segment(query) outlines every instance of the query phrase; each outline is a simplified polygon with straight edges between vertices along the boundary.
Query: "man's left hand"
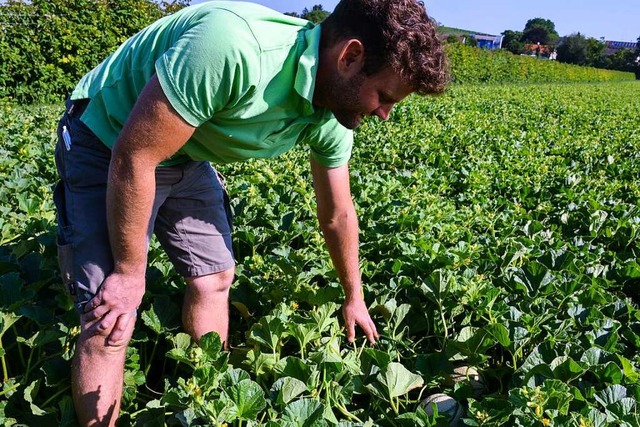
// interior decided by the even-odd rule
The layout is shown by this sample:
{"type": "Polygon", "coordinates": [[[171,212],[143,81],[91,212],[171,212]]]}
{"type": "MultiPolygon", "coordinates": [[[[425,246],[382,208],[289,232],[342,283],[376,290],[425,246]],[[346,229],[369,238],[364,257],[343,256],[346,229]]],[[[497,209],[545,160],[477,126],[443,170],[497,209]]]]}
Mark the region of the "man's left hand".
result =
{"type": "Polygon", "coordinates": [[[351,344],[355,338],[355,325],[357,324],[364,332],[371,344],[375,344],[376,340],[379,336],[375,325],[370,316],[364,300],[362,298],[354,297],[346,300],[342,308],[343,316],[347,329],[347,339],[351,344]]]}

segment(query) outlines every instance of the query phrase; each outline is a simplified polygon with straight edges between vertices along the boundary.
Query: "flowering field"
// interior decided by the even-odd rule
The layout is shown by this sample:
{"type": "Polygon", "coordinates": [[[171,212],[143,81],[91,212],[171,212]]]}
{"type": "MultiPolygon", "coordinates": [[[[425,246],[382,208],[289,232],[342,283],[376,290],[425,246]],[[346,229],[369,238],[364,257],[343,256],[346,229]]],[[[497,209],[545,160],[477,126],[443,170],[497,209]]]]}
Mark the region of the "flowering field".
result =
{"type": "MultiPolygon", "coordinates": [[[[440,98],[411,98],[396,107],[389,122],[368,121],[357,132],[352,171],[352,187],[361,227],[361,263],[366,300],[382,336],[376,346],[368,346],[361,334],[353,345],[347,344],[340,314],[342,293],[318,229],[307,153],[303,146],[275,160],[223,166],[233,200],[237,275],[231,298],[230,352],[222,351],[218,337],[211,333],[195,346],[179,327],[182,282],[155,241],[150,250],[147,289],[126,366],[126,383],[120,425],[161,426],[221,425],[238,426],[417,426],[450,425],[449,414],[459,418],[458,426],[639,426],[640,378],[640,83],[634,82],[593,84],[456,86],[440,98]],[[456,399],[453,407],[436,409],[420,402],[439,392],[456,399]],[[474,368],[463,375],[453,373],[461,366],[474,368]]],[[[56,178],[53,162],[54,128],[62,106],[19,107],[0,102],[0,353],[3,381],[0,393],[0,424],[75,426],[68,371],[79,322],[58,278],[55,243],[55,221],[50,189],[56,178]]]]}

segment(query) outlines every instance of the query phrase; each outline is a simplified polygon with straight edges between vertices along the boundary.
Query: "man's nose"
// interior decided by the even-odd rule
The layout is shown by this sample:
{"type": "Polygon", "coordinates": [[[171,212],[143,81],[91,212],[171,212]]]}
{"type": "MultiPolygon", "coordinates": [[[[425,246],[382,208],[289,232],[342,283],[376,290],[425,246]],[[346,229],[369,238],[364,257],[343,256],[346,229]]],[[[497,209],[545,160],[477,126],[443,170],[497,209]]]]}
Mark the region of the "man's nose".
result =
{"type": "Polygon", "coordinates": [[[382,120],[387,120],[393,107],[393,104],[383,104],[375,110],[374,111],[373,113],[382,120]]]}

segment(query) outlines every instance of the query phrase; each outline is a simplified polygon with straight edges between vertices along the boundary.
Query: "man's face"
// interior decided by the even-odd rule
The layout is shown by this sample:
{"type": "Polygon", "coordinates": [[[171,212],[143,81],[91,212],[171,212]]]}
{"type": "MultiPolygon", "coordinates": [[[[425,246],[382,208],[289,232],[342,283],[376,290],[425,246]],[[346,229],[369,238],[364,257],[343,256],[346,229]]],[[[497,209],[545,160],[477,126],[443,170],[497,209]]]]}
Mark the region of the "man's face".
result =
{"type": "Polygon", "coordinates": [[[377,116],[383,120],[387,119],[394,104],[405,98],[413,91],[410,86],[402,82],[398,75],[390,69],[386,69],[368,77],[362,71],[347,79],[337,74],[327,86],[328,102],[327,106],[342,125],[350,129],[357,128],[365,116],[377,116]]]}

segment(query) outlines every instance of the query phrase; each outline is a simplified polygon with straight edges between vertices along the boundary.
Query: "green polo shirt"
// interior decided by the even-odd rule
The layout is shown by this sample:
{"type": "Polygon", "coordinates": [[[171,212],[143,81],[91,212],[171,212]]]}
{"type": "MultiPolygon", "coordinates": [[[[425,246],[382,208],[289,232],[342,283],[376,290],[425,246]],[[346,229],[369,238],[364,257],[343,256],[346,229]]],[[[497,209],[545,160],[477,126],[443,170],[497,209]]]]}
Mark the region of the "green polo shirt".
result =
{"type": "Polygon", "coordinates": [[[330,111],[312,106],[321,31],[320,27],[303,20],[284,15],[259,5],[241,2],[212,1],[188,7],[159,20],[128,40],[102,63],[82,78],[72,94],[71,99],[92,99],[81,119],[107,146],[112,147],[140,92],[151,77],[156,74],[169,101],[186,122],[197,128],[194,134],[176,155],[163,164],[174,164],[190,159],[224,163],[249,159],[275,157],[299,143],[308,144],[315,159],[324,166],[333,167],[345,164],[350,157],[353,138],[352,132],[339,124],[330,111]]]}

